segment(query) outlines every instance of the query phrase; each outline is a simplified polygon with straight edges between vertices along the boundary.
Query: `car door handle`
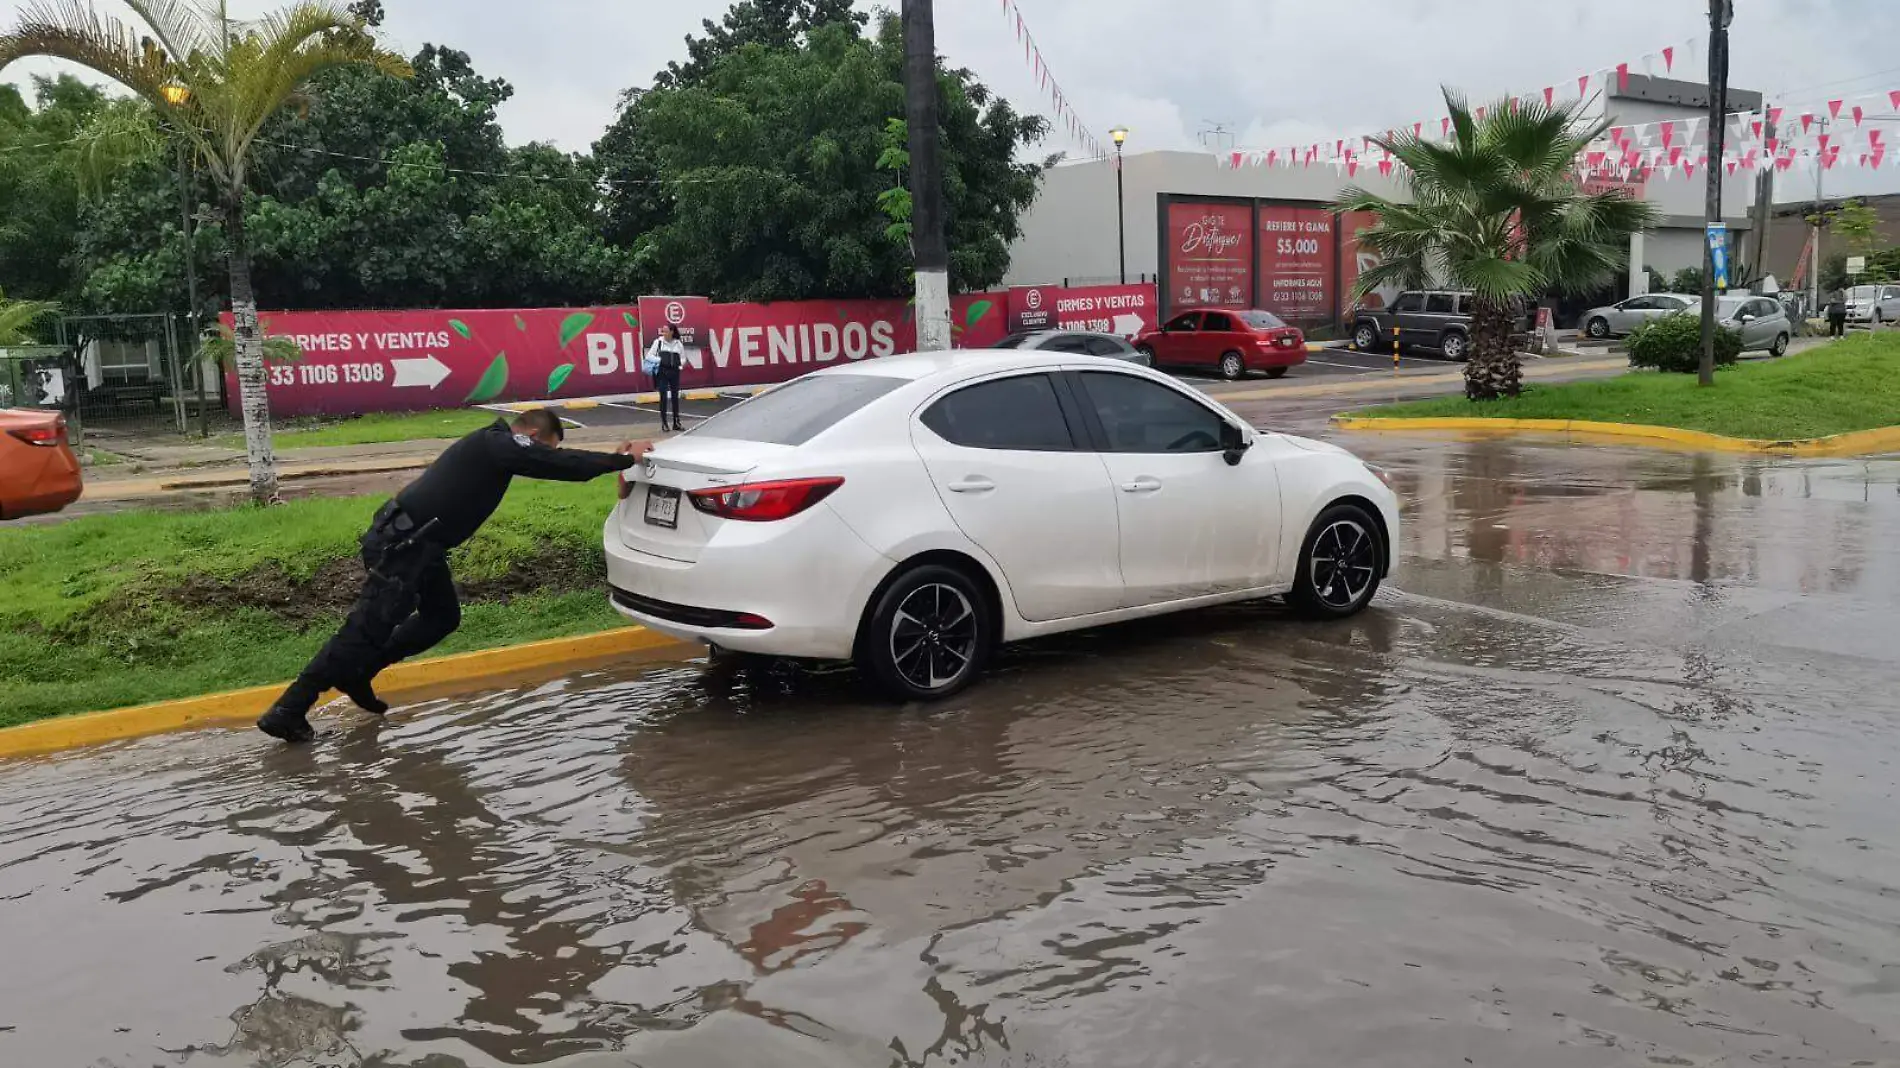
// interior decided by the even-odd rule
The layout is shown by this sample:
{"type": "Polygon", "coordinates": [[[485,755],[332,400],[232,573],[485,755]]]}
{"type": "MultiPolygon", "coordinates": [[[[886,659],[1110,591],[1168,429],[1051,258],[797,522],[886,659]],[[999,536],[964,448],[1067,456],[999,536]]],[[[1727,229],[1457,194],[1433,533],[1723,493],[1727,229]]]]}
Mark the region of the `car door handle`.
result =
{"type": "Polygon", "coordinates": [[[1158,491],[1163,486],[1159,479],[1148,476],[1142,476],[1129,481],[1121,483],[1119,488],[1124,492],[1131,493],[1142,493],[1158,491]]]}
{"type": "Polygon", "coordinates": [[[988,479],[980,476],[970,476],[958,481],[947,483],[946,488],[952,492],[959,493],[978,493],[987,492],[995,488],[995,483],[988,479]]]}

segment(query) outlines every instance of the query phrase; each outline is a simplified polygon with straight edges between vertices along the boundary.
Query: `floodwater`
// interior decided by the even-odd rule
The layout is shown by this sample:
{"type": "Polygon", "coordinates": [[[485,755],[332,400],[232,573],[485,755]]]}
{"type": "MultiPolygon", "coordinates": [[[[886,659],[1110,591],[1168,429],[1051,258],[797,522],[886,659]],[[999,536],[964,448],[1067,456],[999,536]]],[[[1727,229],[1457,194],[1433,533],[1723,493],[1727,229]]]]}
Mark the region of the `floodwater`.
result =
{"type": "Polygon", "coordinates": [[[381,722],[338,710],[318,745],[288,752],[247,731],[203,731],[0,765],[0,1064],[12,1066],[957,1065],[991,1066],[1900,1064],[1900,668],[1899,461],[1796,463],[1540,445],[1354,440],[1393,469],[1411,505],[1403,575],[1367,615],[1314,627],[1269,606],[1239,608],[1044,643],[1010,654],[996,678],[947,706],[898,710],[864,702],[848,676],[801,678],[655,663],[418,705],[381,722]]]}

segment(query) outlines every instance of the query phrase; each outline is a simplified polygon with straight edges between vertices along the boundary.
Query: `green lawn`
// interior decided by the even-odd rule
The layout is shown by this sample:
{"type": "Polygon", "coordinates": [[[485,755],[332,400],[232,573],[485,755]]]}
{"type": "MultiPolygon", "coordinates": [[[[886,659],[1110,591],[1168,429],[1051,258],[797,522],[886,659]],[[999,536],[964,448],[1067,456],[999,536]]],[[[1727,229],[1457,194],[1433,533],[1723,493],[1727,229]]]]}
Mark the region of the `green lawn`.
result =
{"type": "MultiPolygon", "coordinates": [[[[381,497],[298,501],[265,511],[246,508],[203,513],[133,512],[82,517],[58,524],[0,530],[0,727],[65,713],[103,709],[278,681],[293,676],[340,619],[355,591],[356,541],[381,497]]],[[[520,482],[483,532],[456,552],[452,564],[468,595],[462,628],[439,651],[446,653],[606,629],[622,622],[606,603],[600,529],[613,501],[612,479],[582,484],[520,482]]]]}
{"type": "MultiPolygon", "coordinates": [[[[499,413],[477,409],[444,409],[411,413],[373,413],[342,419],[301,418],[289,420],[274,429],[274,438],[279,448],[354,445],[458,437],[495,420],[499,413]]],[[[214,443],[237,449],[245,447],[242,432],[215,436],[214,443]]]]}
{"type": "Polygon", "coordinates": [[[1695,376],[1642,371],[1607,380],[1532,386],[1518,399],[1475,403],[1458,396],[1363,409],[1348,414],[1369,418],[1462,417],[1585,420],[1674,427],[1750,439],[1783,440],[1819,437],[1900,424],[1900,332],[1849,338],[1809,352],[1772,361],[1747,361],[1718,373],[1715,387],[1699,388],[1695,376]]]}

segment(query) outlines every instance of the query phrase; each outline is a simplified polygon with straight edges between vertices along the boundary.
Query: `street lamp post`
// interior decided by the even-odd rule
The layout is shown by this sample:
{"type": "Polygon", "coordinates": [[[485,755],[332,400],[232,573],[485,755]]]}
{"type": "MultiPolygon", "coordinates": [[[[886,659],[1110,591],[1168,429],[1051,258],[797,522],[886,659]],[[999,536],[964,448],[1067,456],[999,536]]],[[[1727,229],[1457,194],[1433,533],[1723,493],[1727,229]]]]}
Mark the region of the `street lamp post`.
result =
{"type": "MultiPolygon", "coordinates": [[[[177,175],[180,195],[183,248],[183,267],[186,281],[188,304],[187,317],[188,353],[196,380],[198,412],[201,436],[208,437],[208,402],[202,361],[198,359],[199,332],[198,321],[199,308],[196,287],[188,152],[185,138],[181,129],[175,129],[177,144],[177,175]]],[[[176,110],[181,110],[190,100],[190,89],[173,81],[160,88],[164,99],[176,110]]]]}
{"type": "Polygon", "coordinates": [[[1118,255],[1121,284],[1126,285],[1125,210],[1123,175],[1123,146],[1129,131],[1124,127],[1117,126],[1110,131],[1115,147],[1116,154],[1115,163],[1117,193],[1118,255]]]}

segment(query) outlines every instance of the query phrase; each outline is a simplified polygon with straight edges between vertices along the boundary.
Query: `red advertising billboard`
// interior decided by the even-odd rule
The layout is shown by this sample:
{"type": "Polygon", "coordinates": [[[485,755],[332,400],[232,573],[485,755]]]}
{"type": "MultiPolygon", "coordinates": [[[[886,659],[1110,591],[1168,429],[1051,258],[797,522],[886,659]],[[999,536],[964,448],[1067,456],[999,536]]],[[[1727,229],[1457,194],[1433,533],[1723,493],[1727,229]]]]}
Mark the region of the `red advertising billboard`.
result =
{"type": "Polygon", "coordinates": [[[1010,332],[1049,329],[1085,330],[1131,337],[1158,324],[1157,294],[1153,284],[1077,287],[1037,286],[1014,286],[1008,291],[1008,321],[1010,332]]]}
{"type": "Polygon", "coordinates": [[[1253,300],[1253,244],[1252,205],[1247,202],[1170,202],[1166,210],[1166,282],[1170,308],[1193,306],[1252,307],[1253,300]]]}
{"type": "MultiPolygon", "coordinates": [[[[284,415],[411,410],[513,401],[609,396],[648,391],[652,381],[642,372],[643,318],[678,319],[684,339],[692,327],[681,383],[689,388],[777,383],[835,363],[913,351],[916,331],[909,302],[901,300],[783,302],[771,304],[710,304],[702,298],[643,298],[638,308],[279,312],[260,316],[266,335],[293,337],[304,352],[296,361],[270,364],[268,388],[274,413],[284,415]]],[[[1004,293],[979,293],[952,297],[953,340],[959,348],[986,347],[1005,336],[1004,293]]],[[[234,409],[239,395],[234,372],[227,372],[234,409]]]]}
{"type": "Polygon", "coordinates": [[[1260,306],[1291,322],[1306,323],[1331,320],[1336,314],[1332,295],[1336,257],[1335,212],[1325,207],[1275,205],[1262,202],[1258,207],[1258,275],[1260,282],[1260,306]]]}
{"type": "Polygon", "coordinates": [[[1338,224],[1340,228],[1342,265],[1338,308],[1342,316],[1347,315],[1356,303],[1375,308],[1384,307],[1397,293],[1396,288],[1386,287],[1356,301],[1352,295],[1353,289],[1362,271],[1380,262],[1378,255],[1361,247],[1358,238],[1360,232],[1375,225],[1378,220],[1376,214],[1369,212],[1353,212],[1340,215],[1338,224]]]}

